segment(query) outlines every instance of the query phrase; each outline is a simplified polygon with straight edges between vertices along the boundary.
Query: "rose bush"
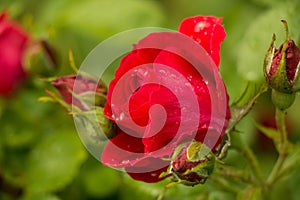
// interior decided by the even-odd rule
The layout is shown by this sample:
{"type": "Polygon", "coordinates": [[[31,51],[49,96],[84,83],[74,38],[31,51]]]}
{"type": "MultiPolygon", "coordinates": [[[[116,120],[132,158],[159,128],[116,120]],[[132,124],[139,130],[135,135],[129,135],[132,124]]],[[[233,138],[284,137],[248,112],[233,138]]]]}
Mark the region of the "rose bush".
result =
{"type": "Polygon", "coordinates": [[[23,60],[26,48],[30,39],[30,37],[17,23],[7,19],[6,12],[2,12],[0,15],[0,71],[1,69],[0,77],[0,95],[6,95],[10,93],[17,87],[20,82],[25,76],[26,73],[24,67],[23,60]]]}
{"type": "MultiPolygon", "coordinates": [[[[139,41],[131,52],[122,59],[115,75],[109,86],[104,114],[118,125],[116,136],[109,140],[102,153],[102,162],[106,165],[117,168],[124,168],[133,179],[149,182],[157,182],[168,176],[161,177],[161,173],[166,171],[172,162],[176,169],[183,172],[182,168],[195,166],[198,162],[186,164],[187,160],[182,154],[175,158],[174,162],[170,160],[177,146],[195,140],[205,144],[214,152],[220,143],[225,131],[230,114],[228,104],[228,99],[224,84],[218,73],[218,66],[220,58],[219,52],[221,43],[226,35],[221,23],[222,19],[211,16],[199,16],[185,19],[181,24],[178,33],[152,33],[139,41]]],[[[199,181],[203,177],[196,177],[191,174],[193,180],[199,181]]],[[[182,175],[183,179],[188,179],[182,175]]]]}

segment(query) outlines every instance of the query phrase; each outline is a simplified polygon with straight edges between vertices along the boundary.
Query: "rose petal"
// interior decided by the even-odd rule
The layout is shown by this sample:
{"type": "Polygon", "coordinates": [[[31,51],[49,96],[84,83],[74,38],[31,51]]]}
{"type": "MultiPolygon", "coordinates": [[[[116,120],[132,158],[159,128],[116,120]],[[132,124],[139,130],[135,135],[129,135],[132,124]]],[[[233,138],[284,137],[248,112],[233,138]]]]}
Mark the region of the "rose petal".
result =
{"type": "Polygon", "coordinates": [[[222,18],[218,18],[213,16],[194,16],[196,17],[187,18],[182,21],[179,27],[179,32],[180,32],[187,35],[193,39],[201,45],[202,45],[211,56],[217,66],[219,66],[220,60],[220,48],[221,42],[225,39],[226,35],[225,31],[222,25],[221,26],[222,18]]]}
{"type": "MultiPolygon", "coordinates": [[[[153,63],[154,60],[160,50],[158,49],[151,49],[147,48],[149,49],[135,50],[135,49],[124,57],[121,61],[119,66],[116,72],[115,77],[110,83],[109,85],[107,97],[107,102],[111,102],[112,94],[118,81],[130,70],[138,66],[149,63],[153,63]]],[[[136,82],[132,82],[132,79],[131,82],[125,82],[121,84],[125,87],[122,93],[118,94],[116,101],[120,103],[124,100],[124,104],[128,99],[127,98],[127,94],[131,94],[133,93],[132,88],[134,88],[136,82]],[[132,86],[131,88],[130,86],[131,84],[132,86]]],[[[104,108],[104,112],[106,116],[110,119],[114,120],[115,119],[111,116],[113,115],[111,108],[111,104],[107,103],[104,108]]],[[[139,80],[134,80],[137,81],[139,80]]]]}
{"type": "Polygon", "coordinates": [[[141,138],[133,137],[123,132],[123,131],[119,129],[117,130],[118,134],[116,136],[109,140],[104,149],[102,153],[102,163],[105,165],[111,166],[113,167],[120,168],[133,165],[136,161],[136,160],[140,159],[144,156],[143,154],[144,150],[144,146],[141,138]]]}
{"type": "Polygon", "coordinates": [[[168,144],[175,136],[178,130],[180,122],[180,106],[176,97],[169,89],[161,85],[155,84],[149,84],[140,88],[132,97],[130,103],[131,107],[131,116],[136,116],[133,118],[137,121],[142,122],[142,120],[146,118],[148,119],[146,131],[144,133],[143,142],[145,146],[145,153],[152,152],[160,149],[168,144]],[[161,105],[165,113],[158,109],[152,108],[153,109],[150,116],[149,111],[150,107],[155,105],[161,105]],[[149,107],[145,110],[140,108],[146,107],[142,105],[145,101],[149,107]]]}
{"type": "Polygon", "coordinates": [[[164,178],[159,178],[160,174],[163,172],[167,171],[169,164],[169,162],[167,161],[163,161],[160,159],[150,158],[146,158],[148,159],[144,159],[138,163],[133,167],[126,167],[125,169],[126,171],[133,179],[146,182],[149,183],[154,183],[162,180],[168,177],[168,176],[162,177],[164,178]]]}

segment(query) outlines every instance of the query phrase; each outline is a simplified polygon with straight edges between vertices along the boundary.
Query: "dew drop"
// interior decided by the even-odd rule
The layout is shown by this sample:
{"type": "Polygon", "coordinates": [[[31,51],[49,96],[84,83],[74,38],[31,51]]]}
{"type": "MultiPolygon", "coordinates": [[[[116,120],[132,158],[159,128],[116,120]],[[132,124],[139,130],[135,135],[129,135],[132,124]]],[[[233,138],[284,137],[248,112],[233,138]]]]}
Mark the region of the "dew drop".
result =
{"type": "Polygon", "coordinates": [[[169,75],[173,78],[177,78],[177,76],[178,75],[174,74],[169,75]]]}
{"type": "Polygon", "coordinates": [[[117,121],[119,121],[123,120],[125,116],[124,112],[123,112],[121,113],[120,113],[119,117],[116,118],[117,121]]]}
{"type": "Polygon", "coordinates": [[[120,163],[123,164],[127,164],[131,161],[127,160],[124,160],[120,163]]]}
{"type": "Polygon", "coordinates": [[[146,71],[143,73],[143,77],[144,75],[145,77],[148,75],[148,71],[146,71]]]}
{"type": "Polygon", "coordinates": [[[198,22],[194,28],[195,33],[196,32],[200,32],[201,31],[205,28],[209,27],[211,25],[209,23],[205,22],[199,22],[199,24],[198,22]]]}
{"type": "Polygon", "coordinates": [[[165,74],[167,72],[165,70],[161,69],[160,68],[159,72],[165,74]]]}

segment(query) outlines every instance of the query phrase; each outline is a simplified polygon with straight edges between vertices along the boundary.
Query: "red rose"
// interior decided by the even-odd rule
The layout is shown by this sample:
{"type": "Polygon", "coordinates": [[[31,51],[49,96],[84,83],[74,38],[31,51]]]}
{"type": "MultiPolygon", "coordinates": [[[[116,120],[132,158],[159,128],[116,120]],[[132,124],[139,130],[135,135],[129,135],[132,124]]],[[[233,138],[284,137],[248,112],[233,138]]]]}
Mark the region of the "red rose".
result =
{"type": "MultiPolygon", "coordinates": [[[[185,35],[175,32],[152,33],[137,43],[132,51],[122,59],[119,67],[116,72],[114,80],[110,83],[104,110],[106,116],[118,125],[117,134],[106,145],[102,154],[102,162],[106,165],[116,168],[124,168],[130,176],[137,180],[148,182],[156,182],[161,180],[160,174],[166,170],[170,164],[170,158],[178,145],[188,142],[194,139],[203,143],[213,150],[219,145],[230,117],[227,94],[222,80],[219,75],[217,67],[206,51],[212,50],[214,57],[219,58],[219,52],[214,52],[219,48],[221,41],[225,38],[225,33],[217,17],[214,22],[211,17],[197,17],[184,20],[188,24],[195,19],[209,19],[209,21],[198,21],[198,23],[207,23],[211,26],[221,27],[222,31],[212,32],[216,29],[201,29],[196,33],[190,36],[194,39],[206,34],[200,32],[204,30],[211,36],[219,38],[218,42],[214,40],[209,46],[204,46],[205,50],[197,43],[185,35]]],[[[182,25],[180,31],[185,33],[193,31],[185,30],[182,25]]],[[[212,40],[212,38],[204,37],[204,39],[212,40]]],[[[188,26],[189,29],[194,27],[188,26]]]]}
{"type": "Polygon", "coordinates": [[[16,88],[20,81],[24,78],[25,74],[23,63],[23,59],[26,46],[29,40],[29,35],[16,23],[7,19],[4,11],[0,16],[0,71],[1,69],[0,78],[0,95],[6,95],[12,92],[16,88]]]}
{"type": "Polygon", "coordinates": [[[90,109],[91,105],[95,105],[99,106],[103,103],[103,99],[105,99],[106,89],[107,88],[103,85],[105,84],[100,84],[95,80],[91,78],[84,77],[81,75],[67,75],[69,76],[64,76],[56,78],[56,79],[51,82],[53,86],[57,89],[60,94],[65,102],[69,105],[73,105],[76,106],[82,110],[85,111],[90,109]],[[94,96],[96,94],[96,99],[94,96]],[[103,97],[101,98],[97,98],[98,97],[103,97]]]}

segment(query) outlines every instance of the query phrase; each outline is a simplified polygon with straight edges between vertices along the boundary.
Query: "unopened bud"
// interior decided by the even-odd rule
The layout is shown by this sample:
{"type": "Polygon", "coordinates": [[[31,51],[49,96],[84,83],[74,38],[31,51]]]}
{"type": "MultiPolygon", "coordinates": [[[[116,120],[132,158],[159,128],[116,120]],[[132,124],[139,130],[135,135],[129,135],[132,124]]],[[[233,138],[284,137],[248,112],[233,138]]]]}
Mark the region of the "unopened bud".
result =
{"type": "Polygon", "coordinates": [[[289,38],[289,35],[287,23],[284,19],[282,21],[286,29],[286,39],[283,44],[280,45],[279,49],[276,49],[274,43],[276,38],[274,33],[272,41],[265,58],[264,65],[264,72],[266,80],[271,88],[279,92],[284,93],[294,93],[300,89],[300,84],[298,80],[299,76],[299,72],[300,52],[299,48],[296,45],[294,41],[289,38]]]}
{"type": "Polygon", "coordinates": [[[69,75],[67,76],[59,77],[52,81],[52,85],[56,88],[61,95],[63,99],[67,104],[71,105],[76,106],[82,110],[85,111],[89,110],[95,106],[99,106],[103,107],[106,101],[106,88],[103,83],[99,83],[92,79],[88,77],[84,77],[81,75],[69,75]]]}

